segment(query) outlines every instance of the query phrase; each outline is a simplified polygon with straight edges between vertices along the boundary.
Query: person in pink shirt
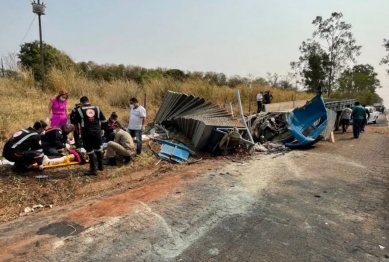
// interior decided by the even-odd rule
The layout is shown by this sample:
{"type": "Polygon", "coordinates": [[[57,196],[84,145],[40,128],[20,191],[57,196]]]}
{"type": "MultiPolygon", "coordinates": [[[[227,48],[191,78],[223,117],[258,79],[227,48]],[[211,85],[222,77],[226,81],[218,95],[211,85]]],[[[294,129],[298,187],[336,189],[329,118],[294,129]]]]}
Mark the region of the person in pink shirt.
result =
{"type": "Polygon", "coordinates": [[[67,107],[68,99],[68,95],[66,91],[62,91],[55,97],[51,98],[49,104],[48,108],[48,112],[46,121],[50,120],[50,126],[52,127],[56,127],[61,126],[67,124],[68,120],[67,107]]]}

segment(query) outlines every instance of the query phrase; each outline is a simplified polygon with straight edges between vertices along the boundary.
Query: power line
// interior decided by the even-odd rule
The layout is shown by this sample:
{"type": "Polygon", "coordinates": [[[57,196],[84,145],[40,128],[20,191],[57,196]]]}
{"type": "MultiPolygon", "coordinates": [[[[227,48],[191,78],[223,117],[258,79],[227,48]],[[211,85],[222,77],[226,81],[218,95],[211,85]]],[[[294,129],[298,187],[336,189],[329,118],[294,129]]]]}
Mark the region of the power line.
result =
{"type": "Polygon", "coordinates": [[[35,15],[29,27],[22,40],[18,47],[15,51],[14,54],[18,51],[19,48],[22,44],[30,30],[32,26],[33,22],[34,22],[37,15],[35,15]]]}

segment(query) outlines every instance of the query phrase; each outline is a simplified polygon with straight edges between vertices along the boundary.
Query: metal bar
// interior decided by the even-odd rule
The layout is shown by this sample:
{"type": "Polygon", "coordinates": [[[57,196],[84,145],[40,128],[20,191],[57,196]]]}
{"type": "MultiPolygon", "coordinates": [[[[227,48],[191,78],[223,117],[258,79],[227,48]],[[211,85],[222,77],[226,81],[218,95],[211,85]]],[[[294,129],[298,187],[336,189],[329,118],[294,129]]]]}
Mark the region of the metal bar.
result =
{"type": "Polygon", "coordinates": [[[254,141],[252,137],[249,129],[245,120],[244,116],[241,102],[240,93],[238,89],[237,88],[236,94],[237,92],[238,103],[240,115],[241,115],[241,119],[246,129],[248,137],[249,137],[249,141],[253,143],[254,143],[254,141]]]}
{"type": "Polygon", "coordinates": [[[234,118],[234,114],[233,109],[232,102],[230,102],[230,110],[232,118],[234,118]]]}

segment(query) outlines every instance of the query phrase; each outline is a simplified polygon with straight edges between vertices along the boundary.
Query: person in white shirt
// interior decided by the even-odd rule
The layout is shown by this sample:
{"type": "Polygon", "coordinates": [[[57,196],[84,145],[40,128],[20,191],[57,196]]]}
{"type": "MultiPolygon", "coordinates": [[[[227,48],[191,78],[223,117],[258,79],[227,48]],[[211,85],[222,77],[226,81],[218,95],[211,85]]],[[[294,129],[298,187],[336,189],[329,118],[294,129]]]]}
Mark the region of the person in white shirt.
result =
{"type": "Polygon", "coordinates": [[[131,109],[128,128],[127,127],[127,131],[131,136],[136,138],[137,146],[136,151],[137,155],[141,154],[142,148],[142,134],[145,130],[146,118],[146,109],[142,106],[139,104],[138,99],[134,97],[130,99],[130,105],[131,109]]]}
{"type": "Polygon", "coordinates": [[[344,108],[340,116],[342,128],[343,133],[345,133],[347,130],[349,126],[351,117],[352,111],[350,107],[350,105],[347,105],[345,109],[344,108]]]}
{"type": "Polygon", "coordinates": [[[258,105],[257,113],[260,113],[262,111],[263,97],[263,92],[261,92],[257,94],[257,107],[258,105]]]}

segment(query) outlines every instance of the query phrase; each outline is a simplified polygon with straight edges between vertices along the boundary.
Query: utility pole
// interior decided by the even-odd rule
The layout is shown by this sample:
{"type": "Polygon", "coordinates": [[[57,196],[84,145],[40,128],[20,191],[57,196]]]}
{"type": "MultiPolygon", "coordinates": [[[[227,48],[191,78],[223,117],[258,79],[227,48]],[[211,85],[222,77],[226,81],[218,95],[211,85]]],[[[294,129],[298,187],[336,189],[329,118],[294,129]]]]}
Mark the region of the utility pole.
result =
{"type": "Polygon", "coordinates": [[[43,49],[42,30],[41,19],[41,15],[45,15],[45,10],[46,6],[42,3],[41,5],[40,0],[37,0],[37,4],[35,1],[32,3],[33,9],[33,13],[37,14],[38,15],[39,27],[40,45],[41,62],[42,78],[42,88],[44,87],[45,71],[44,60],[43,49]]]}
{"type": "Polygon", "coordinates": [[[4,67],[3,63],[3,59],[1,57],[1,62],[2,72],[2,76],[5,77],[4,67]]]}

